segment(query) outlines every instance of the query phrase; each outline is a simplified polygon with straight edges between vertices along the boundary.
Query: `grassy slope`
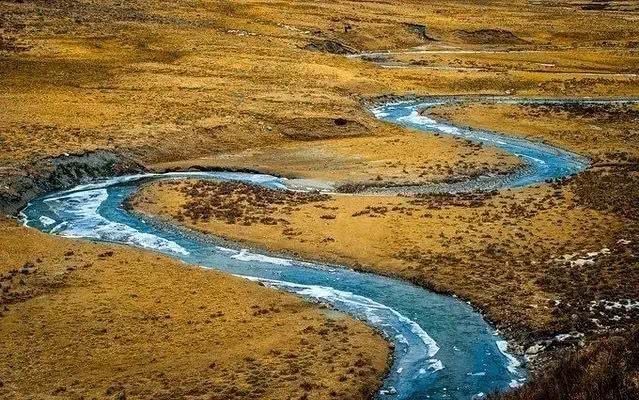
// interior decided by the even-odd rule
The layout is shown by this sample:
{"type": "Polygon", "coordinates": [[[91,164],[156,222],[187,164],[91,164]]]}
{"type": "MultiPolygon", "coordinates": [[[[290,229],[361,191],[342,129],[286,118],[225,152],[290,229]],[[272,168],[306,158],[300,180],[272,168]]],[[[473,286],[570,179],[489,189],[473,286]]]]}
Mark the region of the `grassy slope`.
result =
{"type": "MultiPolygon", "coordinates": [[[[31,158],[98,147],[127,151],[147,163],[178,161],[281,144],[303,151],[309,146],[298,139],[399,135],[409,142],[412,138],[391,127],[379,124],[359,106],[358,96],[385,93],[544,93],[548,95],[579,94],[636,94],[636,79],[620,76],[594,77],[578,72],[591,66],[583,62],[572,74],[492,70],[461,73],[444,69],[380,69],[366,62],[302,50],[312,40],[329,38],[343,41],[359,49],[400,48],[424,43],[405,26],[409,22],[427,24],[430,34],[441,40],[428,45],[435,49],[450,45],[465,49],[507,50],[514,45],[499,42],[479,44],[459,38],[461,31],[495,28],[478,17],[489,11],[499,18],[501,29],[507,29],[530,43],[522,46],[530,50],[561,46],[601,47],[603,39],[609,42],[606,52],[594,58],[630,60],[627,45],[638,29],[625,15],[581,13],[520,4],[492,1],[473,6],[453,1],[434,5],[407,1],[401,7],[370,1],[353,8],[349,2],[237,3],[220,1],[165,4],[151,1],[119,3],[85,1],[79,4],[62,2],[2,2],[4,37],[29,50],[23,52],[3,51],[0,81],[6,89],[0,99],[4,113],[1,125],[3,162],[8,165],[31,158]],[[350,122],[341,129],[332,120],[339,117],[350,122]]],[[[427,139],[427,146],[449,153],[447,165],[454,169],[464,149],[453,150],[447,140],[427,139]]],[[[279,165],[272,160],[268,165],[275,170],[279,165]]],[[[617,64],[612,69],[623,70],[626,66],[617,64]]],[[[331,143],[326,144],[329,154],[333,154],[331,143]]],[[[364,156],[376,155],[363,149],[364,156]]],[[[495,163],[487,153],[486,162],[495,163]]],[[[275,150],[266,148],[267,156],[275,150]]]]}
{"type": "Polygon", "coordinates": [[[116,246],[107,246],[56,238],[22,228],[4,220],[0,226],[0,308],[0,395],[3,399],[46,398],[112,398],[124,393],[130,398],[147,399],[204,398],[223,399],[266,398],[270,399],[299,398],[307,394],[309,399],[366,398],[374,392],[385,371],[389,350],[385,341],[363,323],[247,281],[216,272],[187,266],[164,257],[116,246]]]}

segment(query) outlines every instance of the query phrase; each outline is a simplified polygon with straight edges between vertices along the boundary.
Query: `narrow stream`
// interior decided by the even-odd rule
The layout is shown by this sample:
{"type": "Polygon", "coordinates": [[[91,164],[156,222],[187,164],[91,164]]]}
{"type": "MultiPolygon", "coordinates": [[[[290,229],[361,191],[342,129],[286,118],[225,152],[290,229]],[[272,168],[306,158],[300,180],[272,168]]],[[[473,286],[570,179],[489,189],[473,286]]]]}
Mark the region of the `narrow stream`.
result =
{"type": "Polygon", "coordinates": [[[564,100],[518,99],[491,97],[475,98],[453,97],[434,97],[425,99],[398,101],[375,107],[371,110],[378,119],[398,124],[414,130],[432,132],[461,138],[485,145],[498,148],[521,159],[523,167],[512,173],[505,175],[501,174],[485,175],[470,179],[417,186],[405,186],[398,188],[381,188],[368,190],[380,193],[405,192],[418,193],[444,193],[467,192],[477,190],[497,190],[527,186],[572,175],[582,171],[589,166],[589,162],[586,158],[571,152],[538,142],[498,134],[493,132],[458,126],[430,118],[424,111],[437,106],[447,104],[462,104],[469,101],[477,101],[507,104],[527,103],[532,104],[563,104],[572,102],[597,104],[622,103],[626,101],[564,100]]]}
{"type": "MultiPolygon", "coordinates": [[[[187,177],[239,181],[280,190],[288,190],[290,182],[283,178],[260,174],[223,172],[186,172],[124,176],[82,185],[33,200],[21,213],[24,224],[55,235],[127,244],[160,252],[189,263],[217,269],[263,283],[268,286],[297,294],[305,298],[323,302],[363,320],[382,331],[395,345],[393,365],[378,395],[379,399],[477,399],[493,391],[515,387],[525,381],[526,373],[517,358],[508,353],[506,341],[469,305],[454,297],[437,294],[403,281],[355,271],[342,267],[285,258],[232,245],[177,228],[149,221],[124,209],[121,204],[143,184],[155,180],[187,177]]],[[[456,98],[433,98],[389,103],[371,109],[378,118],[419,130],[459,136],[500,148],[522,157],[525,167],[510,175],[483,176],[467,181],[402,188],[401,191],[430,192],[504,189],[532,184],[577,173],[588,166],[587,160],[575,154],[549,146],[487,132],[457,127],[420,116],[418,110],[446,102],[462,101],[456,98]]],[[[373,189],[379,192],[392,191],[397,189],[373,189]]]]}

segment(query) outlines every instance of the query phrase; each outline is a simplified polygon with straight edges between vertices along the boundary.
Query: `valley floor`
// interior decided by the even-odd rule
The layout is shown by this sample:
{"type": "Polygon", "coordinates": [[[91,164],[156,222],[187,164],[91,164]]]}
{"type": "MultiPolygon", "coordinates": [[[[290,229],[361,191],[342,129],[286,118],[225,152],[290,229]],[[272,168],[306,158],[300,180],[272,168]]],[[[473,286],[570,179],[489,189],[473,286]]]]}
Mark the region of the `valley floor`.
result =
{"type": "MultiPolygon", "coordinates": [[[[0,210],[9,214],[31,197],[79,178],[106,173],[67,158],[99,150],[157,170],[197,167],[254,169],[290,177],[330,181],[334,185],[406,184],[514,170],[520,160],[503,152],[443,136],[421,135],[377,120],[367,109],[368,100],[386,95],[501,95],[531,97],[639,97],[638,7],[635,1],[401,1],[183,1],[11,0],[0,3],[0,210]]],[[[434,117],[542,140],[592,158],[593,168],[570,181],[488,195],[399,197],[332,196],[320,199],[288,198],[272,202],[273,193],[256,193],[248,187],[188,181],[147,187],[132,203],[138,210],[251,245],[354,266],[407,279],[431,288],[467,298],[527,347],[559,333],[574,334],[567,351],[587,346],[572,359],[552,350],[542,357],[567,360],[575,369],[603,346],[615,355],[620,379],[598,386],[637,390],[636,348],[620,344],[637,323],[637,294],[638,193],[637,107],[538,107],[479,104],[431,110],[434,117]],[[207,216],[189,213],[195,201],[204,206],[207,216]]],[[[21,226],[9,218],[0,220],[1,311],[0,376],[0,396],[12,398],[121,398],[207,398],[216,393],[224,398],[364,398],[373,393],[385,371],[389,349],[379,335],[360,323],[281,293],[214,272],[195,269],[141,251],[46,236],[21,226]],[[305,335],[308,326],[325,335],[305,335]]],[[[625,398],[611,392],[589,392],[578,398],[625,398]]],[[[607,376],[582,372],[581,379],[601,383],[607,376]]],[[[558,394],[533,394],[534,382],[528,398],[551,398],[558,394]]]]}

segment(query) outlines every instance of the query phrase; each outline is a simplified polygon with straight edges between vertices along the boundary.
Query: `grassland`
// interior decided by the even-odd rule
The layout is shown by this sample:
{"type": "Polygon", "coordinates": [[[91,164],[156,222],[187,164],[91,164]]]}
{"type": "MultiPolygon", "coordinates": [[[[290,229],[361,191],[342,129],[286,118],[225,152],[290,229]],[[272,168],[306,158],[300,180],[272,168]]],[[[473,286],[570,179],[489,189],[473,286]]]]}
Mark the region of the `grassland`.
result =
{"type": "MultiPolygon", "coordinates": [[[[609,71],[623,72],[632,66],[637,28],[632,15],[578,12],[537,7],[533,5],[490,2],[476,6],[451,1],[430,5],[409,1],[398,8],[391,4],[368,2],[354,11],[347,1],[321,5],[314,2],[278,3],[191,2],[169,6],[154,1],[69,3],[61,1],[51,3],[23,2],[2,2],[4,44],[1,79],[5,92],[0,101],[4,111],[2,123],[3,163],[10,165],[36,157],[76,152],[98,147],[131,153],[147,164],[185,160],[265,147],[286,144],[304,152],[309,140],[364,136],[402,135],[406,141],[417,140],[401,131],[377,122],[360,106],[359,97],[387,93],[468,93],[560,95],[636,95],[637,77],[622,75],[591,77],[589,60],[573,60],[573,71],[562,73],[489,68],[485,71],[461,73],[447,69],[384,69],[366,61],[306,50],[308,43],[325,40],[340,41],[362,51],[422,45],[435,52],[446,48],[448,58],[486,57],[485,53],[466,54],[479,49],[494,54],[510,54],[514,46],[532,51],[552,49],[567,58],[575,52],[596,50],[590,59],[607,60],[609,71]],[[488,11],[500,16],[500,28],[526,41],[516,44],[487,36],[480,44],[460,32],[482,32],[486,27],[479,16],[488,11]],[[428,40],[413,32],[408,23],[422,24],[437,41],[428,40]],[[346,124],[335,126],[335,118],[346,119],[346,124]],[[592,29],[593,18],[599,29],[592,29]]],[[[427,138],[414,147],[447,148],[451,168],[459,158],[445,141],[427,138]]]]}
{"type": "Polygon", "coordinates": [[[441,106],[428,111],[434,117],[451,121],[455,123],[490,130],[498,130],[511,135],[548,143],[587,156],[597,165],[604,165],[608,163],[633,163],[639,156],[639,138],[636,126],[639,121],[639,107],[635,104],[595,104],[585,105],[563,104],[533,104],[517,105],[477,103],[461,107],[454,107],[441,106]]]}
{"type": "MultiPolygon", "coordinates": [[[[40,176],[33,160],[99,149],[124,155],[157,170],[195,166],[251,168],[283,175],[342,183],[389,183],[418,182],[516,168],[518,159],[448,138],[419,135],[379,122],[363,108],[368,98],[386,94],[481,94],[533,96],[638,96],[636,39],[639,34],[635,2],[542,1],[421,2],[341,1],[160,1],[25,0],[0,3],[0,195],[25,190],[20,182],[40,176]],[[350,52],[372,53],[345,57],[350,52]],[[387,50],[418,48],[409,52],[387,50]]],[[[487,110],[478,105],[465,112],[440,110],[442,116],[484,126],[508,120],[508,133],[538,137],[619,166],[604,165],[570,182],[477,198],[363,198],[355,196],[285,199],[271,208],[274,224],[259,210],[274,194],[256,194],[244,187],[207,186],[195,197],[183,189],[203,184],[191,182],[149,188],[137,198],[146,211],[183,222],[195,228],[277,250],[344,263],[397,276],[472,299],[495,321],[528,339],[577,329],[593,336],[632,323],[637,315],[619,315],[604,302],[636,297],[636,168],[633,126],[623,121],[632,111],[597,112],[573,125],[571,110],[487,110]],[[540,123],[537,112],[565,127],[565,135],[555,137],[546,125],[523,129],[540,123]],[[243,201],[220,209],[219,194],[243,201]],[[594,126],[615,132],[605,144],[594,126]],[[600,328],[592,320],[591,300],[598,307],[600,328]],[[208,215],[188,212],[197,204],[208,215]],[[588,141],[575,134],[585,128],[588,141]]],[[[76,243],[42,236],[4,219],[0,222],[1,262],[7,310],[0,317],[3,340],[0,391],[16,397],[128,396],[146,398],[204,396],[216,391],[227,398],[254,395],[281,399],[283,392],[323,399],[333,390],[346,399],[365,395],[378,383],[387,351],[377,335],[355,322],[242,281],[113,246],[76,243]],[[372,367],[341,383],[342,369],[316,357],[326,348],[339,348],[347,335],[349,342],[338,355],[344,365],[365,357],[372,367]],[[152,364],[148,338],[167,311],[173,325],[152,364]],[[296,374],[277,377],[288,351],[298,355],[300,370],[323,386],[310,389],[296,374]],[[221,350],[227,339],[211,348],[211,338],[226,332],[260,332],[265,334],[242,340],[231,334],[228,353],[221,350]],[[234,293],[281,310],[255,317],[249,303],[239,302],[234,293]],[[301,322],[329,332],[320,339],[298,333],[301,322]],[[209,309],[197,309],[202,299],[227,317],[205,323],[209,309]],[[36,265],[38,273],[15,273],[28,261],[36,265]],[[103,348],[114,345],[118,363],[110,363],[103,348]],[[313,359],[303,359],[301,340],[308,340],[313,359]],[[252,360],[233,356],[259,348],[252,360]],[[224,385],[232,380],[243,383],[238,390],[224,385]],[[283,348],[281,355],[266,351],[283,348]]]]}
{"type": "Polygon", "coordinates": [[[215,399],[282,398],[346,399],[371,397],[386,369],[389,350],[384,339],[361,322],[238,278],[181,264],[165,257],[115,246],[105,246],[60,239],[25,229],[3,220],[0,238],[0,256],[3,261],[0,270],[0,335],[0,397],[5,399],[46,398],[135,398],[144,399],[207,398],[215,399]]]}
{"type": "MultiPolygon", "coordinates": [[[[634,241],[636,232],[628,229],[635,215],[617,215],[601,205],[603,199],[595,200],[596,205],[587,203],[594,195],[591,185],[603,177],[593,172],[571,183],[492,195],[399,197],[298,195],[294,198],[281,198],[281,193],[237,184],[194,181],[158,183],[144,189],[131,202],[134,208],[184,224],[188,227],[249,245],[354,267],[410,280],[441,292],[454,293],[470,300],[485,311],[491,319],[519,333],[533,334],[533,338],[574,331],[593,331],[599,328],[591,319],[599,318],[601,323],[610,324],[617,312],[599,317],[600,308],[590,309],[591,303],[599,300],[636,299],[637,278],[632,261],[632,245],[620,245],[619,241],[634,241]],[[624,258],[627,254],[629,263],[620,262],[619,268],[612,267],[614,257],[624,258]],[[596,262],[610,267],[599,269],[592,266],[596,262]]],[[[622,183],[625,177],[617,175],[615,180],[607,183],[620,185],[608,193],[611,199],[618,193],[620,204],[636,195],[636,187],[630,194],[622,183]]]]}
{"type": "MultiPolygon", "coordinates": [[[[511,395],[513,399],[560,399],[568,393],[587,399],[625,399],[637,394],[635,352],[631,335],[639,317],[637,263],[639,178],[632,146],[613,147],[634,131],[633,108],[610,106],[593,117],[589,106],[585,107],[585,118],[567,118],[563,108],[534,106],[532,114],[500,115],[495,129],[534,125],[542,111],[544,120],[555,120],[561,129],[548,130],[546,122],[534,132],[547,141],[575,150],[587,147],[588,153],[596,162],[590,170],[564,182],[499,193],[442,196],[380,197],[351,195],[291,194],[234,183],[220,183],[190,180],[154,183],[140,191],[129,204],[139,212],[231,240],[299,257],[349,265],[358,269],[399,277],[441,292],[453,293],[467,299],[486,312],[487,316],[526,347],[526,357],[536,366],[547,364],[548,358],[562,361],[524,390],[511,395]],[[582,129],[582,125],[592,126],[593,120],[607,133],[606,139],[598,140],[582,129]],[[564,349],[593,342],[577,354],[564,355],[564,349]],[[619,367],[604,374],[610,362],[619,367]],[[565,140],[580,137],[571,145],[565,140]]],[[[501,112],[500,106],[469,106],[470,113],[492,121],[490,112],[501,112]]],[[[459,107],[454,109],[458,116],[464,115],[459,107]]]]}

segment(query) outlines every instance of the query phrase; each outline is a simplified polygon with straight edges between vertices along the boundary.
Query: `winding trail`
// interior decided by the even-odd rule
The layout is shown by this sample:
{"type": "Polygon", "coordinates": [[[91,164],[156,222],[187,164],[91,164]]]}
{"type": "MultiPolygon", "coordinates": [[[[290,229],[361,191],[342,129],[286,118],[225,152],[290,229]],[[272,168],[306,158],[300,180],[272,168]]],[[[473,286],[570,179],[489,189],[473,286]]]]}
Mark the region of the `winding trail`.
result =
{"type": "MultiPolygon", "coordinates": [[[[181,178],[185,177],[240,181],[280,190],[287,190],[292,186],[287,179],[261,174],[222,172],[185,172],[177,173],[131,175],[82,185],[33,200],[21,213],[24,224],[52,234],[126,244],[158,251],[189,263],[221,270],[314,300],[323,302],[363,320],[382,331],[395,346],[393,364],[377,397],[399,399],[463,399],[480,398],[489,392],[518,386],[525,380],[526,374],[519,361],[507,352],[507,344],[489,324],[469,305],[453,297],[436,294],[406,282],[329,265],[285,258],[232,245],[172,226],[154,223],[124,209],[121,204],[143,184],[153,180],[181,178]]],[[[421,116],[418,110],[443,103],[465,101],[460,98],[449,97],[397,101],[376,106],[371,110],[378,118],[419,130],[463,137],[497,147],[522,157],[525,167],[510,175],[483,176],[467,181],[398,188],[370,188],[373,193],[420,192],[451,192],[500,189],[529,185],[577,173],[588,166],[587,160],[575,154],[549,146],[487,132],[458,127],[421,116]]],[[[482,98],[482,100],[518,102],[523,100],[482,98]]]]}

